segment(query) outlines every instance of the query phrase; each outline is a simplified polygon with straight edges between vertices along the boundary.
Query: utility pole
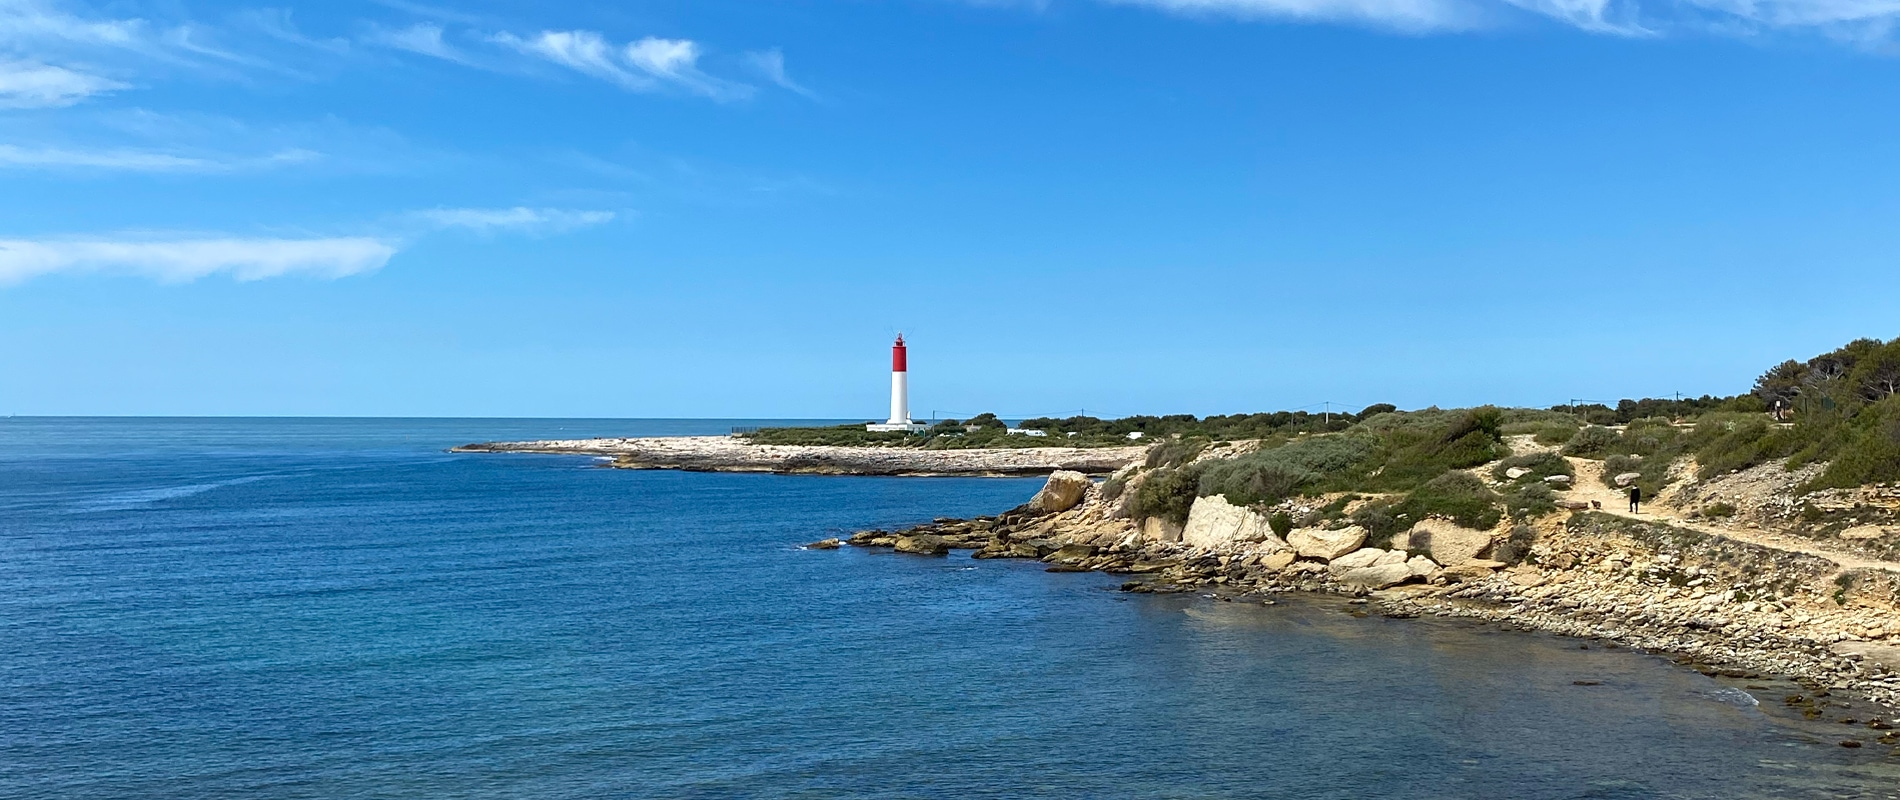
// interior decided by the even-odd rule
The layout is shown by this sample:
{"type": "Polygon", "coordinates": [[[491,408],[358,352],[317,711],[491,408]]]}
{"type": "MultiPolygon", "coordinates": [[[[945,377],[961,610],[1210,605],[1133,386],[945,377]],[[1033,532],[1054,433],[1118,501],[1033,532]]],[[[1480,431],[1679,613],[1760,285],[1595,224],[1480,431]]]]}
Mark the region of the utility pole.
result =
{"type": "Polygon", "coordinates": [[[1330,424],[1330,401],[1327,401],[1323,404],[1325,405],[1324,414],[1324,422],[1328,427],[1330,424]]]}

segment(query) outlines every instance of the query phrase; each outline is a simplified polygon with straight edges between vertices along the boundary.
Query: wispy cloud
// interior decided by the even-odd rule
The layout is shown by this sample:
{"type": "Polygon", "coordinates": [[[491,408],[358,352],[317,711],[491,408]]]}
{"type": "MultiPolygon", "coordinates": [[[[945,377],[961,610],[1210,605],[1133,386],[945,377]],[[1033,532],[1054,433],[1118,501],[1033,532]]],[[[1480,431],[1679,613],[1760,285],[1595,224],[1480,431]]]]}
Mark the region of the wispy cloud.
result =
{"type": "Polygon", "coordinates": [[[41,108],[70,106],[88,97],[105,92],[128,88],[127,84],[106,78],[61,67],[34,62],[0,62],[0,108],[41,108]]]}
{"type": "Polygon", "coordinates": [[[467,65],[472,64],[472,60],[444,39],[444,27],[433,23],[419,23],[403,28],[392,29],[372,24],[363,39],[369,43],[467,65]]]}
{"type": "Polygon", "coordinates": [[[531,233],[552,233],[565,232],[610,222],[616,218],[616,212],[608,211],[515,207],[503,209],[442,208],[413,212],[414,218],[434,228],[461,228],[485,233],[498,230],[531,233]]]}
{"type": "Polygon", "coordinates": [[[1283,19],[1303,21],[1363,22],[1382,27],[1414,32],[1460,30],[1479,27],[1483,16],[1480,3],[1463,0],[1105,0],[1114,4],[1150,7],[1173,13],[1195,15],[1221,15],[1251,19],[1283,19]]]}
{"type": "Polygon", "coordinates": [[[774,48],[769,50],[746,53],[746,60],[753,68],[773,84],[808,98],[817,99],[816,94],[792,79],[788,74],[782,49],[774,48]]]}
{"type": "Polygon", "coordinates": [[[264,238],[97,239],[51,240],[0,240],[0,286],[56,273],[97,272],[134,275],[166,282],[186,282],[225,273],[237,280],[248,281],[292,275],[334,279],[381,269],[397,251],[393,244],[374,238],[351,237],[298,239],[264,238]]]}
{"type": "MultiPolygon", "coordinates": [[[[1900,3],[1895,0],[1095,0],[1107,4],[1145,7],[1187,16],[1359,24],[1417,34],[1466,31],[1499,27],[1513,14],[1525,12],[1591,33],[1616,36],[1661,38],[1672,35],[1727,35],[1796,34],[1817,35],[1874,50],[1896,50],[1895,34],[1900,31],[1900,3]]],[[[1015,5],[1041,9],[1042,3],[1011,3],[994,0],[965,0],[978,5],[1015,5]]]]}
{"type": "Polygon", "coordinates": [[[752,86],[711,76],[698,68],[701,47],[692,40],[648,37],[623,45],[615,45],[599,32],[582,30],[562,31],[547,30],[526,37],[507,32],[490,35],[489,40],[522,53],[616,85],[629,91],[650,92],[672,87],[720,100],[743,99],[755,92],[752,86]]]}
{"type": "Polygon", "coordinates": [[[0,145],[0,168],[27,169],[51,169],[72,168],[138,172],[228,172],[307,163],[321,159],[321,154],[310,150],[289,149],[263,156],[250,158],[204,157],[150,150],[128,149],[77,149],[0,145]]]}

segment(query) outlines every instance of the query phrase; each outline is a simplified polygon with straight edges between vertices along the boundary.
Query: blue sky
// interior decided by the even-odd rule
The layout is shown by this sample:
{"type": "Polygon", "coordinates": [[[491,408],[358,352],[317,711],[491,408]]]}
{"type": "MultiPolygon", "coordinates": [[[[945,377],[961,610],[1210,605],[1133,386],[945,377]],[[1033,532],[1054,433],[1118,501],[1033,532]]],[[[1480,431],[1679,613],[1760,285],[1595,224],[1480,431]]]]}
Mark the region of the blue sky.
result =
{"type": "Polygon", "coordinates": [[[332,2],[301,4],[0,0],[0,413],[882,417],[888,340],[901,329],[912,343],[912,398],[917,415],[1226,412],[1389,401],[1407,407],[1740,392],[1766,366],[1863,336],[1900,336],[1900,147],[1900,6],[1869,0],[1518,0],[1158,0],[494,3],[332,2]]]}

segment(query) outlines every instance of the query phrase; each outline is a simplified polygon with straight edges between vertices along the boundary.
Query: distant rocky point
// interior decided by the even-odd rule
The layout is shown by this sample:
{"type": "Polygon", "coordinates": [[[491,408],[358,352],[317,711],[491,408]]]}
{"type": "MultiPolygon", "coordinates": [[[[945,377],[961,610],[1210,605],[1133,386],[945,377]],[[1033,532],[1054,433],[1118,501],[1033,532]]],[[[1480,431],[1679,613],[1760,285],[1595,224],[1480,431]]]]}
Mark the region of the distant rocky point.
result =
{"type": "Polygon", "coordinates": [[[1096,475],[1111,473],[1144,458],[1147,446],[1071,448],[1057,447],[998,448],[943,450],[870,446],[762,445],[727,436],[684,437],[613,438],[481,443],[452,448],[454,452],[575,454],[611,458],[614,468],[728,472],[760,472],[801,474],[909,476],[1007,476],[1046,475],[1063,469],[1096,475]]]}

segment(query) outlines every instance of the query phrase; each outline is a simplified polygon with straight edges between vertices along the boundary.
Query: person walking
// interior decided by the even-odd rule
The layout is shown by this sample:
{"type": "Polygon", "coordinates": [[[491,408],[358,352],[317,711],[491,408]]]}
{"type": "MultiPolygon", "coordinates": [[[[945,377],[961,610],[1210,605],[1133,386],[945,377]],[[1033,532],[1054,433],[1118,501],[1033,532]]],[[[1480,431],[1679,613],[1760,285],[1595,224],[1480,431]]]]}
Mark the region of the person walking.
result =
{"type": "Polygon", "coordinates": [[[1630,512],[1633,514],[1638,513],[1642,495],[1640,487],[1632,486],[1629,492],[1629,496],[1630,512]]]}

